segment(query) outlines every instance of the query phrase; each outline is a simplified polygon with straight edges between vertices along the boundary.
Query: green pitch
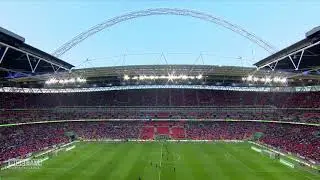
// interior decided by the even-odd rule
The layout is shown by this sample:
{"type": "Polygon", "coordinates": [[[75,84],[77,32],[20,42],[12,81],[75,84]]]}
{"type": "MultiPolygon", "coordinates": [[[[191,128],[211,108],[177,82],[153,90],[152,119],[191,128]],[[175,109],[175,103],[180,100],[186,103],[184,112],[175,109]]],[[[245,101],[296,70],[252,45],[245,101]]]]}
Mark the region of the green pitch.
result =
{"type": "Polygon", "coordinates": [[[53,179],[60,180],[68,180],[72,179],[79,180],[89,179],[130,180],[138,180],[139,176],[143,180],[207,180],[211,179],[220,180],[277,180],[312,180],[320,179],[319,175],[310,173],[303,170],[296,169],[292,169],[283,165],[278,162],[251,150],[249,144],[245,143],[234,144],[218,143],[116,143],[100,143],[77,143],[76,148],[66,152],[62,152],[46,161],[40,169],[13,169],[0,171],[0,180],[33,180],[40,179],[49,180],[53,179]]]}

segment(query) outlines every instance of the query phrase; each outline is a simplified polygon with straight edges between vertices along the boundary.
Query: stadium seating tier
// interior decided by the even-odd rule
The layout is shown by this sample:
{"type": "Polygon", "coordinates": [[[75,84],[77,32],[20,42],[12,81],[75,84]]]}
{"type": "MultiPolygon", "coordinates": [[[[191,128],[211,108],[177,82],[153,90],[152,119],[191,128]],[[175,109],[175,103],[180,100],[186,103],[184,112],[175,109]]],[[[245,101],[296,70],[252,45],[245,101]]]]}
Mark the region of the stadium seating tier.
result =
{"type": "Polygon", "coordinates": [[[193,139],[197,140],[201,139],[212,140],[247,140],[253,138],[255,133],[261,133],[264,135],[257,141],[270,145],[283,151],[291,152],[312,160],[320,162],[320,126],[314,126],[274,123],[246,122],[242,122],[186,121],[167,121],[163,122],[151,121],[110,121],[96,122],[92,121],[90,122],[73,122],[57,123],[35,124],[24,125],[5,127],[0,127],[0,162],[17,157],[23,157],[32,152],[35,152],[54,145],[69,142],[69,138],[65,135],[71,132],[79,139],[93,140],[104,139],[153,139],[158,135],[166,135],[173,139],[193,139]],[[156,133],[159,131],[159,127],[162,128],[161,133],[156,133]]]}

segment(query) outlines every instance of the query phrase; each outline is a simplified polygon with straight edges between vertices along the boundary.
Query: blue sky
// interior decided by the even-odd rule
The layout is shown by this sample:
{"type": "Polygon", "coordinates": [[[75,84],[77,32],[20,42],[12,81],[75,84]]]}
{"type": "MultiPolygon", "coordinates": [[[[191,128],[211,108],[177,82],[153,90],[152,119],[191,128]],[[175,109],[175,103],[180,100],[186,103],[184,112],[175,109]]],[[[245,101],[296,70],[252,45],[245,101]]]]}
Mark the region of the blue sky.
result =
{"type": "MultiPolygon", "coordinates": [[[[256,1],[235,1],[170,1],[158,0],[104,1],[100,0],[84,1],[58,1],[2,0],[0,3],[1,11],[0,26],[12,31],[26,38],[27,43],[50,53],[75,36],[91,27],[108,19],[128,12],[150,8],[185,8],[208,13],[238,25],[262,38],[279,49],[279,50],[303,38],[305,33],[314,27],[319,26],[320,1],[315,0],[299,1],[285,1],[279,2],[274,0],[256,1]]],[[[269,55],[265,50],[239,35],[215,24],[188,17],[172,16],[151,16],[123,22],[105,30],[89,38],[63,55],[61,59],[79,67],[105,66],[143,64],[165,64],[165,59],[161,56],[162,52],[169,64],[203,64],[248,66],[269,55]],[[202,51],[202,57],[196,61],[202,51]],[[238,60],[241,56],[244,60],[238,60]]]]}

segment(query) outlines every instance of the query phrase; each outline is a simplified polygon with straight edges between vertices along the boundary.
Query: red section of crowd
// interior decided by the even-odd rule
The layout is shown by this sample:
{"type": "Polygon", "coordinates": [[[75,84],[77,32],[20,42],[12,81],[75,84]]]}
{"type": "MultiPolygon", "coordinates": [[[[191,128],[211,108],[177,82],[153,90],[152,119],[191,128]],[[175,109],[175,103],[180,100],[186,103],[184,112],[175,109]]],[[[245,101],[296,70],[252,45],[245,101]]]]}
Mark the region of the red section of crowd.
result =
{"type": "Polygon", "coordinates": [[[149,121],[145,122],[142,128],[142,130],[139,137],[141,139],[154,139],[156,135],[167,135],[171,137],[173,139],[184,139],[186,138],[185,125],[184,121],[172,121],[168,122],[164,121],[149,121]]]}
{"type": "Polygon", "coordinates": [[[102,122],[75,122],[59,123],[39,124],[4,127],[0,127],[0,162],[12,158],[25,155],[55,144],[64,143],[69,142],[65,134],[72,132],[81,139],[153,139],[157,135],[167,135],[174,139],[202,139],[215,140],[236,139],[241,140],[251,138],[254,133],[259,132],[264,134],[260,141],[267,144],[271,145],[284,151],[288,151],[318,162],[320,161],[320,126],[312,126],[274,123],[242,122],[236,122],[182,121],[172,121],[168,122],[152,121],[106,121],[102,122]]]}

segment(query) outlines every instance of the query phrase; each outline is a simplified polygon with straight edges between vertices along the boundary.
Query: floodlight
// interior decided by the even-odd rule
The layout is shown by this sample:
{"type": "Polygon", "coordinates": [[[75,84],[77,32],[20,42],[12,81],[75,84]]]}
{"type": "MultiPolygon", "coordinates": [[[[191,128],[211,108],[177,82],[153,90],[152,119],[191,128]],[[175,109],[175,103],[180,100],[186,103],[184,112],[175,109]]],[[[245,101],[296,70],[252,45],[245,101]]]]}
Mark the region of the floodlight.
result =
{"type": "Polygon", "coordinates": [[[169,81],[172,81],[174,79],[174,75],[170,74],[169,73],[167,77],[169,81]]]}
{"type": "Polygon", "coordinates": [[[281,78],[281,80],[279,80],[283,83],[286,83],[287,81],[287,79],[285,78],[281,78]]]}
{"type": "Polygon", "coordinates": [[[184,80],[188,79],[188,76],[184,75],[182,75],[182,79],[184,80]]]}
{"type": "Polygon", "coordinates": [[[161,74],[160,79],[166,79],[166,76],[162,75],[161,74]]]}
{"type": "Polygon", "coordinates": [[[198,79],[202,79],[203,77],[201,74],[196,77],[198,79]]]}
{"type": "Polygon", "coordinates": [[[275,81],[276,83],[281,81],[282,80],[278,77],[274,77],[273,79],[274,83],[275,81]]]}
{"type": "Polygon", "coordinates": [[[144,80],[145,78],[145,76],[144,75],[140,75],[139,78],[139,80],[144,80]]]}
{"type": "Polygon", "coordinates": [[[252,81],[253,77],[254,76],[250,75],[246,78],[247,80],[248,81],[252,81]]]}
{"type": "Polygon", "coordinates": [[[124,80],[130,80],[130,77],[128,75],[124,75],[123,79],[124,77],[124,80]]]}
{"type": "Polygon", "coordinates": [[[265,82],[269,83],[270,82],[273,80],[269,77],[266,77],[265,80],[265,82]]]}
{"type": "Polygon", "coordinates": [[[72,78],[68,81],[71,83],[75,83],[75,78],[72,78]]]}

